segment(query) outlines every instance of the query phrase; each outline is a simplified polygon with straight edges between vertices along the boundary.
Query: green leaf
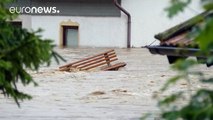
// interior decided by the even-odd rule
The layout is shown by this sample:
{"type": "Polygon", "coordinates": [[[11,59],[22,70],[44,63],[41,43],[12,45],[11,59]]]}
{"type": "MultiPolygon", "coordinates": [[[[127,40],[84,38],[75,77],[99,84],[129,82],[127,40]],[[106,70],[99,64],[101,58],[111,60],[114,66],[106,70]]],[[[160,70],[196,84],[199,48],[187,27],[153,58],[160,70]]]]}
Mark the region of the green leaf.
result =
{"type": "Polygon", "coordinates": [[[172,64],[172,67],[174,70],[183,71],[185,72],[186,71],[191,67],[197,65],[198,64],[197,61],[190,59],[186,60],[181,60],[177,61],[173,66],[172,64]]]}
{"type": "Polygon", "coordinates": [[[4,61],[0,59],[0,68],[2,69],[3,68],[7,70],[11,69],[12,67],[12,66],[11,62],[5,61],[4,61]]]}
{"type": "Polygon", "coordinates": [[[183,12],[185,7],[189,4],[191,0],[181,1],[183,0],[170,0],[170,4],[172,5],[166,8],[165,7],[165,11],[168,13],[168,17],[171,18],[178,14],[178,13],[183,12]]]}
{"type": "Polygon", "coordinates": [[[164,85],[161,89],[161,91],[164,91],[168,89],[169,85],[174,84],[179,80],[183,78],[184,77],[180,75],[176,75],[178,76],[175,76],[169,79],[164,85]]]}
{"type": "Polygon", "coordinates": [[[213,8],[213,3],[211,3],[203,5],[203,8],[206,10],[212,10],[213,8]]]}
{"type": "Polygon", "coordinates": [[[213,50],[213,33],[212,35],[213,29],[213,18],[208,18],[210,19],[207,19],[204,27],[198,36],[197,35],[196,41],[198,42],[199,46],[202,51],[203,52],[207,54],[211,51],[209,50],[213,50]]]}
{"type": "Polygon", "coordinates": [[[159,106],[165,106],[166,105],[167,106],[172,103],[176,101],[176,100],[180,98],[183,93],[184,92],[180,92],[173,94],[165,98],[158,103],[159,106]]]}
{"type": "Polygon", "coordinates": [[[179,118],[180,114],[180,112],[178,111],[168,111],[170,112],[165,112],[162,114],[162,118],[166,119],[167,120],[177,120],[179,118]]]}
{"type": "Polygon", "coordinates": [[[206,83],[213,83],[213,78],[208,78],[210,79],[202,79],[201,82],[206,83]]]}

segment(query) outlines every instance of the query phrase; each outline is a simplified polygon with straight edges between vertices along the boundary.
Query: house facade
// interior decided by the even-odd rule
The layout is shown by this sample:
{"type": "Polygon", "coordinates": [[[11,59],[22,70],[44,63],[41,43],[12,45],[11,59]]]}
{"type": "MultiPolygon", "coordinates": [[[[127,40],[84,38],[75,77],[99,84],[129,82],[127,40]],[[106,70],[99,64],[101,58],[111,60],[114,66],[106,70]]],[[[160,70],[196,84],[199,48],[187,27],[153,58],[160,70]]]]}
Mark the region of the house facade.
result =
{"type": "MultiPolygon", "coordinates": [[[[30,30],[36,30],[41,28],[45,31],[42,34],[43,38],[46,38],[54,40],[54,43],[59,46],[76,47],[115,47],[126,48],[128,43],[127,29],[128,29],[128,19],[127,15],[114,5],[114,0],[19,0],[9,6],[10,10],[15,11],[22,14],[14,21],[21,23],[23,28],[26,28],[30,30]]],[[[131,47],[140,47],[145,46],[151,44],[155,40],[153,36],[161,31],[163,31],[179,23],[184,21],[193,16],[201,12],[198,0],[194,0],[192,4],[184,13],[173,19],[168,19],[164,10],[165,7],[169,5],[169,0],[117,0],[118,4],[128,12],[131,16],[131,29],[130,33],[131,47]]],[[[153,44],[158,44],[157,42],[153,44]]]]}

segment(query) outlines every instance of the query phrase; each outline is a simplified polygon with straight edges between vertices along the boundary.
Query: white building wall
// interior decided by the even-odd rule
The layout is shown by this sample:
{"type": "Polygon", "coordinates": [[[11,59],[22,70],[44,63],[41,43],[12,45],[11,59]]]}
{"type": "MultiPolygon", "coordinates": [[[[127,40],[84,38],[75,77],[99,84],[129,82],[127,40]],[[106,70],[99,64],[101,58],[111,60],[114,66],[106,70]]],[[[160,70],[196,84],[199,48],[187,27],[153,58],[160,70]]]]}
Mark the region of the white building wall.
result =
{"type": "MultiPolygon", "coordinates": [[[[198,0],[193,0],[192,3],[189,8],[186,9],[185,12],[172,19],[168,18],[166,13],[164,10],[169,4],[169,0],[122,0],[122,6],[131,14],[132,18],[132,46],[137,47],[139,47],[151,44],[155,39],[154,40],[154,35],[158,33],[162,32],[169,28],[182,22],[196,15],[201,12],[200,6],[198,0]]],[[[155,42],[156,45],[159,42],[155,42]]]]}
{"type": "Polygon", "coordinates": [[[32,28],[35,29],[41,28],[45,31],[41,34],[46,38],[49,38],[54,40],[57,45],[59,44],[59,32],[60,24],[62,21],[66,21],[71,20],[71,21],[79,23],[79,46],[84,47],[125,47],[126,45],[126,35],[125,28],[124,30],[125,24],[124,19],[120,19],[119,17],[72,17],[52,16],[32,16],[32,28]]]}
{"type": "MultiPolygon", "coordinates": [[[[122,13],[120,17],[79,17],[57,16],[36,16],[28,17],[24,16],[24,21],[29,20],[32,20],[25,25],[28,29],[30,25],[35,30],[41,27],[44,31],[42,34],[44,38],[48,38],[53,39],[56,45],[59,45],[59,26],[62,21],[66,21],[70,20],[74,22],[79,22],[79,46],[84,47],[127,47],[127,19],[126,15],[122,13]]],[[[188,19],[196,15],[201,12],[200,6],[198,0],[193,0],[193,2],[190,6],[190,8],[186,9],[185,12],[172,19],[170,19],[166,16],[166,12],[163,10],[169,5],[169,0],[122,0],[122,6],[131,14],[132,18],[132,34],[131,38],[132,38],[131,42],[133,47],[139,47],[148,45],[154,41],[154,35],[167,29],[188,19]]],[[[154,43],[154,44],[158,44],[158,41],[154,43]]]]}

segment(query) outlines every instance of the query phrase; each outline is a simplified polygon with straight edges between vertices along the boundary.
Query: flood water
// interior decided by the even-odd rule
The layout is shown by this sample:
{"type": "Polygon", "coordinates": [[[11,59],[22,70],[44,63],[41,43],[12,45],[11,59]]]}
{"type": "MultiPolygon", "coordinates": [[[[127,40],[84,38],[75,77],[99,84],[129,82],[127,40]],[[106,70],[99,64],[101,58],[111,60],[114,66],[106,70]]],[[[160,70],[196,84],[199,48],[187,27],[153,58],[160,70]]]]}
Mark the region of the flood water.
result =
{"type": "MultiPolygon", "coordinates": [[[[118,57],[118,61],[127,63],[126,67],[122,68],[118,71],[101,71],[97,70],[74,72],[62,72],[57,70],[59,66],[93,55],[109,50],[109,48],[79,48],[77,49],[56,49],[56,51],[64,57],[67,61],[66,63],[62,62],[58,65],[54,61],[50,67],[42,66],[38,72],[28,71],[39,85],[37,88],[32,85],[25,87],[18,85],[19,89],[32,95],[33,99],[29,101],[27,100],[21,103],[21,108],[18,108],[14,101],[12,99],[6,98],[0,94],[0,120],[138,120],[146,113],[155,113],[156,115],[149,118],[151,120],[158,118],[157,113],[158,113],[157,102],[152,96],[155,94],[161,94],[159,90],[165,82],[168,79],[177,74],[171,70],[165,56],[152,55],[147,50],[142,48],[126,49],[115,49],[118,57]]],[[[184,81],[182,81],[165,93],[165,95],[174,92],[189,89],[184,81]]],[[[194,69],[198,69],[205,72],[208,77],[213,73],[213,68],[208,68],[204,65],[201,65],[194,69]]],[[[191,82],[193,86],[193,90],[204,87],[208,87],[210,86],[198,84],[194,75],[190,77],[196,80],[191,82]]]]}

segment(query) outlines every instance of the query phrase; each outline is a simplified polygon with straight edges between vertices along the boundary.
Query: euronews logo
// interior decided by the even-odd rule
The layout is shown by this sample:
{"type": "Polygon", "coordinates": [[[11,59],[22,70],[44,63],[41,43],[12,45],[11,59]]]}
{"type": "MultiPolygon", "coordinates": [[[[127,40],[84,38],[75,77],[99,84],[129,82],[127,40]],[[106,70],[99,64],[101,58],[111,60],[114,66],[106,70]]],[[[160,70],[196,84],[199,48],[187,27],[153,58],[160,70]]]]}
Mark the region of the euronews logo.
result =
{"type": "Polygon", "coordinates": [[[60,12],[60,10],[57,10],[57,7],[10,7],[9,10],[10,13],[15,14],[13,13],[24,14],[59,14],[60,12]]]}

